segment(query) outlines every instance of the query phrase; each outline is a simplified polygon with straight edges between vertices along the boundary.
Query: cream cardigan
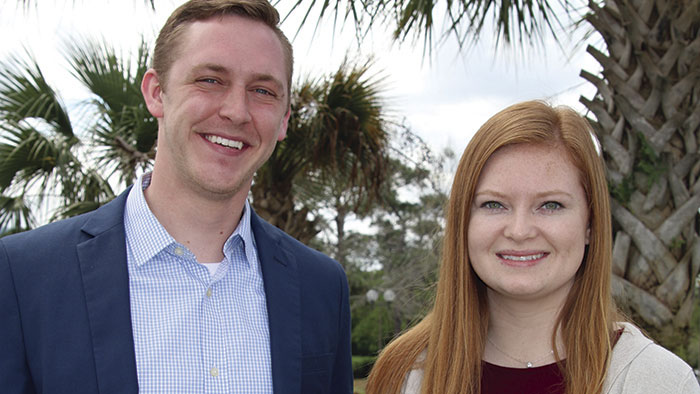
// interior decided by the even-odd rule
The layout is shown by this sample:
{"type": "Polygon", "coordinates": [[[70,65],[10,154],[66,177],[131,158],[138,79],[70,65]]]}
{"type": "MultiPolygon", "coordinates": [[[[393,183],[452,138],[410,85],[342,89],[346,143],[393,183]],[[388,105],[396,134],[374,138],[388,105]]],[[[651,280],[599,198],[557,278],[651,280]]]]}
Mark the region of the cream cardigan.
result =
{"type": "MultiPolygon", "coordinates": [[[[608,394],[700,394],[700,385],[691,367],[673,353],[658,345],[643,335],[639,329],[630,323],[619,323],[623,331],[618,341],[614,347],[609,368],[604,384],[603,393],[608,394]]],[[[410,370],[402,389],[402,394],[419,394],[423,373],[421,369],[410,370]]]]}

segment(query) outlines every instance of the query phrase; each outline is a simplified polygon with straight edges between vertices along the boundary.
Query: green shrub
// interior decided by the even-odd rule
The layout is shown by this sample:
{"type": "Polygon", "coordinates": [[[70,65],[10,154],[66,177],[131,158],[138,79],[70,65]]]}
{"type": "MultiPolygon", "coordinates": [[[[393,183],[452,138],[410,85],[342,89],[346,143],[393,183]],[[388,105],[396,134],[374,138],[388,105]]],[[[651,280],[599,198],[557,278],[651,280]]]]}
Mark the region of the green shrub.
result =
{"type": "Polygon", "coordinates": [[[362,379],[366,378],[370,371],[376,359],[376,356],[352,356],[352,361],[353,375],[355,379],[362,379]]]}

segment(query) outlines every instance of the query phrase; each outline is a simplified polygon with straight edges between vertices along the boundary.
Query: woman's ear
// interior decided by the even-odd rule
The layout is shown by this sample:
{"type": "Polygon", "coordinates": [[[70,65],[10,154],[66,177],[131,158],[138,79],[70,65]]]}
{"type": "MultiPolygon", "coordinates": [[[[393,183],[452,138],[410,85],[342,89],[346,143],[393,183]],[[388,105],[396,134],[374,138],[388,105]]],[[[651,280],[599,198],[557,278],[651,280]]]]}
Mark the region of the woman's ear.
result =
{"type": "Polygon", "coordinates": [[[585,244],[588,245],[589,245],[590,241],[590,225],[589,225],[586,231],[585,240],[585,244]]]}

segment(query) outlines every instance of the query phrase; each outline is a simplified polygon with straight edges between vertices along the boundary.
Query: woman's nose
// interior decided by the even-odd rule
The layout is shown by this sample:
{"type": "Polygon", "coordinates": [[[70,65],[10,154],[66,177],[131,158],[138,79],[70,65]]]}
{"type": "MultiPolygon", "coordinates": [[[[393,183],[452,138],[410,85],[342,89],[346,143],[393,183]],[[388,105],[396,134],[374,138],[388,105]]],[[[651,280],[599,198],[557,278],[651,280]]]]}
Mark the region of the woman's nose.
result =
{"type": "Polygon", "coordinates": [[[534,219],[529,213],[522,210],[518,210],[509,215],[504,231],[504,235],[508,238],[518,241],[529,239],[533,237],[537,234],[537,231],[534,219]]]}

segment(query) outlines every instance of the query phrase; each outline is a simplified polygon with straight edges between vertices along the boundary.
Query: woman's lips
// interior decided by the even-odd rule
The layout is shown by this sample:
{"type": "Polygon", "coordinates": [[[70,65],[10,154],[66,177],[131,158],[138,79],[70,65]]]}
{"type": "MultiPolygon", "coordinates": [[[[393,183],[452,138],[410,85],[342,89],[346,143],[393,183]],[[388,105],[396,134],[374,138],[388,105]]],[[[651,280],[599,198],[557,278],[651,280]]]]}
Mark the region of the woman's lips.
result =
{"type": "Polygon", "coordinates": [[[530,266],[536,264],[549,255],[547,252],[501,252],[496,254],[505,264],[515,266],[530,266]]]}

